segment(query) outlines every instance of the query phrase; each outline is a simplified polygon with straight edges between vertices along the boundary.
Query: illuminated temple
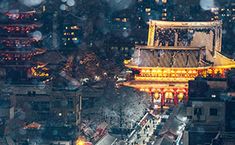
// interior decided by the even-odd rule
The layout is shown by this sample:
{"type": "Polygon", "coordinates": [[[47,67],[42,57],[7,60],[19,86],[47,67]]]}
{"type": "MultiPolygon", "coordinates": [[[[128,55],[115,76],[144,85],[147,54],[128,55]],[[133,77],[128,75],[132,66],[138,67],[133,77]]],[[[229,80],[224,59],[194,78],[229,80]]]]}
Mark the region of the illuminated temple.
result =
{"type": "Polygon", "coordinates": [[[193,79],[198,76],[205,77],[207,76],[224,78],[227,70],[228,70],[235,66],[235,62],[233,60],[226,57],[221,54],[222,34],[222,21],[200,22],[177,22],[159,21],[151,20],[149,23],[148,42],[147,46],[136,46],[132,59],[124,61],[126,67],[131,68],[135,72],[134,79],[123,83],[123,85],[135,88],[141,91],[147,92],[151,94],[154,101],[159,102],[163,106],[174,103],[176,105],[180,101],[188,101],[188,81],[193,79]]]}
{"type": "Polygon", "coordinates": [[[33,56],[40,55],[46,52],[46,49],[38,47],[41,39],[39,35],[34,35],[38,32],[36,31],[43,25],[37,21],[38,16],[36,11],[28,11],[24,12],[14,11],[10,11],[2,14],[1,13],[0,36],[0,55],[1,63],[0,61],[1,68],[5,69],[6,79],[10,78],[11,82],[15,80],[18,82],[22,80],[26,80],[26,81],[31,79],[49,77],[48,70],[45,66],[46,65],[39,62],[33,62],[33,56]]]}

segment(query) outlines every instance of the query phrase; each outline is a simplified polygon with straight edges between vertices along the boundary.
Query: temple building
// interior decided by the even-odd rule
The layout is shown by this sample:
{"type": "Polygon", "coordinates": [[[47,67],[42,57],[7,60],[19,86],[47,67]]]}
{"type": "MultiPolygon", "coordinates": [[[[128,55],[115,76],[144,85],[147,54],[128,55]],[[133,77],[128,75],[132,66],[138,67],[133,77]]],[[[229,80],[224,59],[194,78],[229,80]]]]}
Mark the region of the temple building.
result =
{"type": "Polygon", "coordinates": [[[42,25],[39,20],[40,16],[37,11],[25,11],[11,10],[13,11],[8,11],[1,14],[0,33],[0,57],[1,71],[5,71],[4,75],[5,79],[9,82],[15,83],[26,82],[30,80],[40,78],[49,77],[48,70],[45,66],[46,65],[39,62],[32,61],[32,57],[45,53],[46,49],[41,47],[42,34],[38,30],[42,25]]]}
{"type": "Polygon", "coordinates": [[[188,101],[188,81],[193,80],[197,77],[216,77],[223,78],[226,76],[226,72],[235,66],[235,61],[221,54],[222,34],[222,21],[198,22],[176,22],[164,21],[150,20],[149,25],[148,42],[147,46],[136,46],[133,56],[130,60],[125,60],[124,62],[127,67],[133,70],[133,79],[123,83],[124,86],[133,87],[141,91],[147,92],[151,94],[153,102],[161,104],[154,107],[165,106],[172,104],[177,105],[179,101],[188,101]]]}

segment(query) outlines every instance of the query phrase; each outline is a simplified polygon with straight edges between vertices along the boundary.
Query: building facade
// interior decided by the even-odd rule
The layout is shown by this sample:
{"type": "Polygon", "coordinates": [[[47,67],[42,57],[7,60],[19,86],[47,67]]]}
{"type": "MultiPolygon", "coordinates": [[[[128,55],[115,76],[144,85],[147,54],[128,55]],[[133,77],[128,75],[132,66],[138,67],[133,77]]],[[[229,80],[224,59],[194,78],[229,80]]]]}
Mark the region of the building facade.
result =
{"type": "Polygon", "coordinates": [[[223,79],[218,79],[209,78],[205,79],[201,78],[197,78],[196,80],[189,82],[189,100],[187,106],[187,118],[190,120],[185,129],[184,134],[183,142],[185,145],[206,144],[216,144],[225,145],[230,142],[234,142],[234,128],[232,124],[235,118],[233,114],[234,102],[234,98],[233,94],[229,89],[231,86],[227,83],[229,78],[223,79]]]}

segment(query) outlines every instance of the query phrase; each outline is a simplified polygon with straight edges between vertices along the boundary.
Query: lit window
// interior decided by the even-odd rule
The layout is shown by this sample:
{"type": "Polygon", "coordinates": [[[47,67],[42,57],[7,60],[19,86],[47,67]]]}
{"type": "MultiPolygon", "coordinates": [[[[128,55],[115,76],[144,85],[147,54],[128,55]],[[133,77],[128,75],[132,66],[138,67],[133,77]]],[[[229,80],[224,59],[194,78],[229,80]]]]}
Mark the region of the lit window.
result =
{"type": "Polygon", "coordinates": [[[76,38],[72,38],[72,40],[77,41],[79,39],[75,37],[76,38]]]}
{"type": "Polygon", "coordinates": [[[162,16],[167,16],[167,13],[163,13],[162,16]]]}
{"type": "Polygon", "coordinates": [[[120,21],[120,18],[117,18],[114,20],[119,21],[120,21]]]}
{"type": "Polygon", "coordinates": [[[214,94],[210,96],[213,98],[216,98],[216,95],[214,94]]]}
{"type": "Polygon", "coordinates": [[[127,18],[123,18],[122,22],[127,22],[127,18]]]}
{"type": "Polygon", "coordinates": [[[74,35],[74,32],[71,32],[71,35],[74,35]]]}
{"type": "Polygon", "coordinates": [[[145,10],[146,12],[150,12],[151,10],[151,8],[146,8],[145,10]]]}

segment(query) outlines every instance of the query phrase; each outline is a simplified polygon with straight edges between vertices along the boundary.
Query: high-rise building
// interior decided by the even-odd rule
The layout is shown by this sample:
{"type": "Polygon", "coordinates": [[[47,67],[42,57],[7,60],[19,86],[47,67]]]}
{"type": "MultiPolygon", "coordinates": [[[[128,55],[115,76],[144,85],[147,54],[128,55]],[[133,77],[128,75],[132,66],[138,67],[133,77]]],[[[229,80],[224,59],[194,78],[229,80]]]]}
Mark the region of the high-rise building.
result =
{"type": "Polygon", "coordinates": [[[235,21],[235,2],[220,2],[220,4],[218,5],[221,5],[217,8],[218,10],[218,17],[223,20],[226,21],[231,22],[229,23],[234,23],[235,21]]]}
{"type": "MultiPolygon", "coordinates": [[[[141,21],[145,23],[145,27],[147,27],[146,23],[150,20],[152,19],[161,20],[170,20],[172,19],[170,14],[168,14],[168,9],[171,9],[171,1],[169,0],[137,0],[136,5],[136,10],[137,18],[140,22],[141,25],[141,21]]],[[[139,25],[138,27],[144,27],[140,25],[139,25]]]]}
{"type": "Polygon", "coordinates": [[[81,25],[77,24],[65,23],[63,26],[63,31],[62,42],[62,46],[64,49],[67,48],[77,48],[80,43],[81,43],[82,35],[82,30],[81,25]]]}
{"type": "Polygon", "coordinates": [[[57,31],[59,35],[60,39],[59,38],[60,48],[61,49],[69,50],[69,49],[73,50],[77,48],[81,44],[83,37],[83,31],[82,27],[83,27],[80,19],[79,19],[75,16],[71,14],[68,14],[64,16],[60,16],[64,19],[59,19],[60,25],[58,25],[58,31],[57,31]]]}

